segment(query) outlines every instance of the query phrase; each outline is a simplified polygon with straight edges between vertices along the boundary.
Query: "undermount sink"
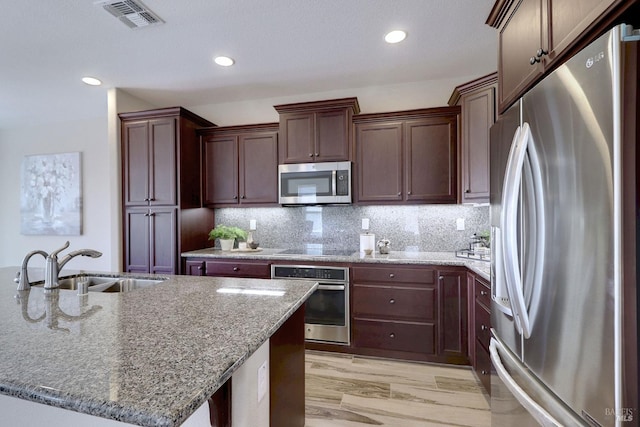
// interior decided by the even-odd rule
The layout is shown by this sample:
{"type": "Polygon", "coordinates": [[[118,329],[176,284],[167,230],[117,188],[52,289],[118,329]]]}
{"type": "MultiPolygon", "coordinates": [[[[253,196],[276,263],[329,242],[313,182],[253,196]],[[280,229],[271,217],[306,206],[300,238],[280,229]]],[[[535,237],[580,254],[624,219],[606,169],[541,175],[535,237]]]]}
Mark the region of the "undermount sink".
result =
{"type": "MultiPolygon", "coordinates": [[[[127,292],[156,285],[164,281],[166,279],[158,279],[140,278],[120,276],[101,276],[80,275],[72,277],[58,279],[59,289],[70,290],[77,290],[81,283],[87,282],[87,288],[89,292],[127,292]]],[[[42,286],[42,283],[35,284],[35,286],[42,286]]]]}

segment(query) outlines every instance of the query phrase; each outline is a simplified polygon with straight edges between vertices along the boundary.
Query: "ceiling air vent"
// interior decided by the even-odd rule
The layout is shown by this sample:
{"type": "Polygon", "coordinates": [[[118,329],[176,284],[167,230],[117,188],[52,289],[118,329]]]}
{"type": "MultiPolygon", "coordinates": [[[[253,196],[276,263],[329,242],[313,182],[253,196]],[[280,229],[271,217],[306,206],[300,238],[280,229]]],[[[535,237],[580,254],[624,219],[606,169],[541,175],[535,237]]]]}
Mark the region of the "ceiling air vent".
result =
{"type": "Polygon", "coordinates": [[[160,17],[153,12],[139,0],[101,0],[93,3],[102,7],[126,25],[132,29],[148,27],[149,26],[161,24],[164,22],[160,17]]]}

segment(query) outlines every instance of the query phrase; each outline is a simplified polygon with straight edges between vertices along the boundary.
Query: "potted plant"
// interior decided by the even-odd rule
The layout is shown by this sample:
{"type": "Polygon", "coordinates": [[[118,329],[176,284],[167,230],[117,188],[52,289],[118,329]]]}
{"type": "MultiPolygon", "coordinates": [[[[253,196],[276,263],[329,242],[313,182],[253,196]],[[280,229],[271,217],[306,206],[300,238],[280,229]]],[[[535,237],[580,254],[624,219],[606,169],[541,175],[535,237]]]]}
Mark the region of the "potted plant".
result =
{"type": "Polygon", "coordinates": [[[209,232],[209,240],[220,239],[220,246],[223,251],[229,251],[233,248],[234,244],[236,238],[241,239],[246,239],[247,235],[246,231],[238,227],[221,225],[217,225],[216,227],[209,232]]]}

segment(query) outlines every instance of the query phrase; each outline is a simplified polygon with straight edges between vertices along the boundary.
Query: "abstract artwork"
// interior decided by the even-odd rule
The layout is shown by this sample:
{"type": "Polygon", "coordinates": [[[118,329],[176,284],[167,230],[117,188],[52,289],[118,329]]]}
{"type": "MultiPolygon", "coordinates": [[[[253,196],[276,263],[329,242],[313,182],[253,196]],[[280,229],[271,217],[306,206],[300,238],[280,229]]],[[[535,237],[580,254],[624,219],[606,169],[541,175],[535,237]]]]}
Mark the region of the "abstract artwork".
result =
{"type": "Polygon", "coordinates": [[[80,152],[25,156],[22,163],[21,174],[21,234],[28,235],[80,235],[82,231],[81,157],[80,152]]]}

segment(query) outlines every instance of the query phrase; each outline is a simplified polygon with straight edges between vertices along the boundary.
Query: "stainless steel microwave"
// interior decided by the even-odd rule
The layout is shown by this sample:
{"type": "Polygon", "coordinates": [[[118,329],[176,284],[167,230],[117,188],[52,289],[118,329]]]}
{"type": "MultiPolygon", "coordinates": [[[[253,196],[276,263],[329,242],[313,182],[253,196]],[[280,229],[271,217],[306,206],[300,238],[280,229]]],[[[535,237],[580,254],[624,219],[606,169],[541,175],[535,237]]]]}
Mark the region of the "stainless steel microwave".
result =
{"type": "Polygon", "coordinates": [[[285,205],[345,204],[352,203],[351,180],[351,162],[324,162],[322,163],[287,164],[279,165],[278,172],[279,203],[285,205]]]}

